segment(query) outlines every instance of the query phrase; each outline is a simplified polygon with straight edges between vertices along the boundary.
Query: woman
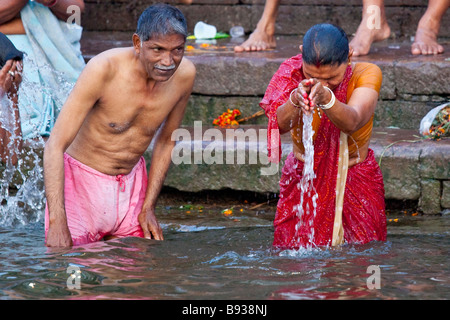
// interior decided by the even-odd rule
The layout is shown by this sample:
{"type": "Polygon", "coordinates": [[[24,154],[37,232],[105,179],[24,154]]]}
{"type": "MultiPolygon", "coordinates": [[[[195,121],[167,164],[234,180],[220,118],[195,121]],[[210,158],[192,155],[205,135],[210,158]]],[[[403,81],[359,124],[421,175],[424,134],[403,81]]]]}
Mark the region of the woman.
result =
{"type": "MultiPolygon", "coordinates": [[[[350,243],[364,243],[374,240],[386,240],[386,226],[383,178],[379,167],[369,146],[374,113],[382,80],[381,70],[371,63],[350,63],[351,54],[346,33],[339,27],[328,24],[321,24],[312,27],[305,35],[300,54],[285,61],[273,77],[260,105],[265,111],[269,119],[269,132],[292,133],[293,152],[287,157],[280,182],[280,197],[274,222],[274,246],[280,248],[292,248],[350,243]],[[316,177],[313,181],[313,190],[301,196],[300,184],[304,165],[303,126],[303,113],[313,115],[314,172],[316,177]]],[[[280,145],[269,144],[269,155],[271,159],[280,159],[281,153],[280,145]]],[[[274,137],[269,136],[269,141],[274,141],[274,137]]]]}
{"type": "Polygon", "coordinates": [[[85,64],[80,48],[80,41],[83,29],[74,22],[78,22],[85,5],[83,0],[1,0],[0,5],[0,32],[6,35],[16,48],[27,54],[23,61],[23,82],[18,94],[19,100],[20,120],[23,138],[28,139],[49,135],[62,105],[85,64]]]}

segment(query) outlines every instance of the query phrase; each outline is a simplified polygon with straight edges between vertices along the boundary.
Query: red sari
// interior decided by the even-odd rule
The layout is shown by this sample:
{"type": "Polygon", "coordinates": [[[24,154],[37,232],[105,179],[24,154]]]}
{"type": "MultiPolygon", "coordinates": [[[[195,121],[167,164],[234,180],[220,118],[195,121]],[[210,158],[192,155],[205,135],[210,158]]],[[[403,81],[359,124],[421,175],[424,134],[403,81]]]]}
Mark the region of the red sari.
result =
{"type": "MultiPolygon", "coordinates": [[[[335,223],[336,203],[336,188],[339,158],[340,130],[323,113],[317,134],[313,142],[314,148],[314,170],[316,177],[313,182],[316,193],[304,194],[302,202],[299,184],[302,178],[304,163],[296,158],[293,153],[289,153],[282,170],[282,176],[280,180],[280,197],[274,222],[275,231],[273,245],[280,249],[332,245],[333,229],[335,223]],[[313,196],[317,194],[315,214],[313,210],[307,209],[313,207],[313,196]],[[301,209],[301,224],[298,213],[301,209]],[[303,208],[298,207],[303,201],[303,208]]],[[[362,162],[349,168],[347,174],[343,199],[342,218],[343,238],[346,243],[364,243],[375,240],[386,241],[386,226],[384,192],[384,186],[381,171],[374,157],[373,152],[370,148],[367,158],[362,162]]],[[[260,104],[269,118],[268,129],[268,140],[269,158],[275,162],[281,158],[281,146],[270,142],[280,141],[279,137],[272,137],[273,132],[277,133],[278,124],[275,110],[289,99],[290,92],[297,87],[299,82],[303,80],[304,76],[301,70],[302,63],[301,54],[285,61],[274,75],[260,104]]],[[[340,101],[346,103],[347,90],[352,74],[352,67],[348,66],[344,79],[334,91],[336,98],[340,101]]]]}

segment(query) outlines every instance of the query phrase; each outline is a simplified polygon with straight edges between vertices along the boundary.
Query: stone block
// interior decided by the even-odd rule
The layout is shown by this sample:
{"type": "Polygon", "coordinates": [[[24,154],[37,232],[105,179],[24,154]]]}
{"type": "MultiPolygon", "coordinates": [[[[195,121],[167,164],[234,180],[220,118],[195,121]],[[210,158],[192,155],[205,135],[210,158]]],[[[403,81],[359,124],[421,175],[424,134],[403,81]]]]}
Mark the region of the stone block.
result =
{"type": "Polygon", "coordinates": [[[197,77],[194,85],[193,92],[197,94],[210,95],[253,96],[263,95],[271,78],[279,67],[281,61],[273,59],[247,59],[239,57],[221,56],[189,56],[189,59],[194,62],[197,69],[197,77]]]}
{"type": "Polygon", "coordinates": [[[375,145],[371,145],[382,171],[385,188],[385,197],[388,199],[395,199],[400,200],[404,199],[417,200],[421,197],[421,189],[419,184],[420,178],[418,167],[419,155],[412,144],[404,142],[388,147],[382,147],[375,145]]]}
{"type": "Polygon", "coordinates": [[[438,104],[430,102],[416,102],[400,100],[380,100],[375,111],[374,122],[374,126],[379,127],[395,127],[403,129],[409,129],[416,130],[419,134],[420,121],[428,112],[430,110],[438,104]]]}
{"type": "Polygon", "coordinates": [[[448,180],[442,182],[442,187],[441,204],[442,208],[446,208],[446,209],[450,208],[450,181],[448,180]]]}
{"type": "MultiPolygon", "coordinates": [[[[226,188],[237,190],[246,190],[264,193],[277,193],[279,189],[279,183],[282,164],[274,165],[269,163],[267,157],[266,126],[241,126],[239,130],[229,129],[203,127],[185,128],[183,132],[178,132],[179,136],[173,136],[177,143],[172,154],[172,162],[164,184],[166,186],[175,188],[182,191],[196,192],[206,190],[220,190],[226,188]],[[215,134],[209,140],[206,134],[215,134]]],[[[290,143],[283,142],[283,160],[288,155],[292,148],[290,143]]],[[[145,155],[148,164],[150,162],[152,151],[150,147],[145,155]]]]}
{"type": "Polygon", "coordinates": [[[426,214],[439,214],[441,211],[440,201],[441,195],[441,184],[439,180],[430,179],[426,179],[421,181],[422,195],[419,202],[419,206],[422,212],[426,214]]]}
{"type": "Polygon", "coordinates": [[[382,85],[380,91],[380,98],[384,100],[391,100],[395,99],[397,95],[396,92],[395,80],[394,65],[393,61],[389,61],[377,60],[376,65],[381,68],[383,78],[382,85]]]}
{"type": "Polygon", "coordinates": [[[408,60],[398,60],[395,67],[395,73],[396,89],[398,93],[403,93],[419,95],[448,95],[450,91],[450,82],[447,80],[450,79],[450,61],[445,56],[437,56],[429,57],[423,56],[408,60]]]}
{"type": "Polygon", "coordinates": [[[420,158],[420,174],[422,178],[428,179],[449,180],[450,178],[450,144],[448,143],[448,139],[444,140],[434,141],[429,141],[429,143],[421,149],[420,158]]]}

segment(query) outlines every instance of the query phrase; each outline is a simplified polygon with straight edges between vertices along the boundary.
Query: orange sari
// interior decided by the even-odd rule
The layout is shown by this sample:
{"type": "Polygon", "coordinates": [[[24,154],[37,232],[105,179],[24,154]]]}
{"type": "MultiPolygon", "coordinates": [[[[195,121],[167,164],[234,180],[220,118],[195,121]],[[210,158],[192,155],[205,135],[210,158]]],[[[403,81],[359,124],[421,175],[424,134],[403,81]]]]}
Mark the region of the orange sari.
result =
{"type": "MultiPolygon", "coordinates": [[[[296,158],[293,153],[289,154],[284,165],[280,182],[280,197],[274,222],[275,231],[273,246],[280,248],[292,248],[339,244],[344,242],[351,243],[364,243],[374,240],[386,241],[386,225],[383,180],[380,169],[374,157],[373,151],[369,149],[367,157],[360,163],[347,169],[342,164],[342,141],[346,138],[324,113],[320,119],[316,113],[313,120],[314,168],[316,178],[312,181],[317,194],[315,213],[308,209],[313,207],[314,200],[312,193],[305,193],[302,200],[299,185],[302,178],[304,163],[296,158]],[[340,198],[336,196],[340,183],[343,187],[340,198]],[[346,176],[342,177],[342,166],[346,176]]],[[[272,161],[281,158],[281,146],[269,142],[279,140],[271,136],[278,128],[276,113],[277,108],[286,102],[290,93],[304,78],[302,71],[302,56],[298,55],[285,61],[274,75],[260,104],[269,119],[268,128],[269,156],[272,161]]],[[[351,66],[348,67],[343,81],[333,92],[339,101],[346,103],[356,87],[360,86],[361,75],[368,77],[366,65],[357,66],[354,73],[351,66]]],[[[368,143],[372,129],[372,119],[352,136],[348,143],[348,153],[355,152],[358,144],[368,143]]],[[[301,130],[292,130],[293,142],[300,148],[304,148],[296,133],[301,130]]]]}

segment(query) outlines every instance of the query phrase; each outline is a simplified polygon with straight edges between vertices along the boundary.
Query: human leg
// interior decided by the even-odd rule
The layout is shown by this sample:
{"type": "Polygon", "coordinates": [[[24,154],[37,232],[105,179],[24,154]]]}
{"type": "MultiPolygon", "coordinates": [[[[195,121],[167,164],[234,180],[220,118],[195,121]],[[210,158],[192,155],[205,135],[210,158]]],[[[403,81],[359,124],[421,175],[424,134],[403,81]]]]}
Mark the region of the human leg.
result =
{"type": "MultiPolygon", "coordinates": [[[[113,234],[120,223],[121,217],[118,209],[120,208],[119,201],[124,198],[120,193],[122,189],[121,181],[117,180],[117,176],[112,176],[101,173],[87,166],[73,158],[69,154],[64,154],[64,172],[65,176],[64,185],[64,202],[68,227],[73,241],[73,245],[80,245],[102,240],[105,236],[113,234]]],[[[46,208],[45,219],[45,232],[47,236],[49,224],[49,215],[48,208],[46,208]]]]}
{"type": "Polygon", "coordinates": [[[390,28],[386,19],[384,5],[384,0],[363,0],[362,20],[357,30],[355,35],[351,41],[349,46],[353,48],[353,56],[360,56],[368,54],[372,43],[375,42],[384,40],[388,38],[390,34],[390,28]]]}
{"type": "Polygon", "coordinates": [[[139,223],[138,217],[141,212],[145,198],[148,180],[146,167],[144,158],[142,157],[131,173],[126,176],[118,177],[122,187],[117,198],[118,204],[117,208],[118,212],[118,220],[115,229],[111,232],[111,236],[119,238],[122,237],[143,237],[144,235],[142,228],[139,223]]]}
{"type": "Polygon", "coordinates": [[[349,168],[344,198],[343,215],[344,238],[346,243],[366,243],[372,241],[385,241],[387,232],[386,228],[385,199],[383,176],[374,156],[374,152],[370,148],[367,158],[361,163],[349,168]]]}
{"type": "Polygon", "coordinates": [[[421,54],[425,55],[432,54],[439,54],[444,52],[444,47],[437,42],[437,38],[440,27],[440,22],[450,4],[450,0],[429,0],[427,10],[420,20],[417,29],[415,36],[415,39],[411,47],[412,54],[417,55],[421,54]]]}
{"type": "Polygon", "coordinates": [[[275,32],[275,24],[279,5],[281,0],[266,0],[264,10],[262,16],[257,24],[256,28],[245,42],[240,45],[235,47],[234,50],[236,52],[242,52],[259,51],[271,49],[276,47],[276,41],[274,36],[275,32]]]}

